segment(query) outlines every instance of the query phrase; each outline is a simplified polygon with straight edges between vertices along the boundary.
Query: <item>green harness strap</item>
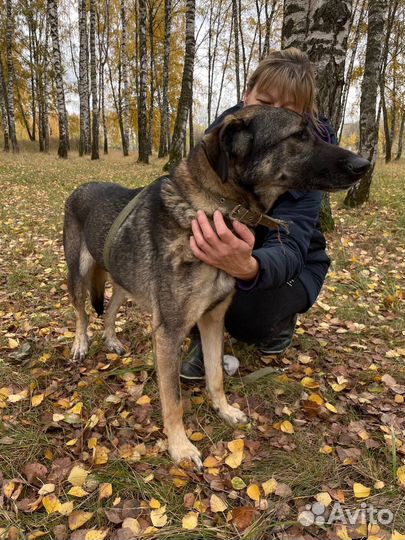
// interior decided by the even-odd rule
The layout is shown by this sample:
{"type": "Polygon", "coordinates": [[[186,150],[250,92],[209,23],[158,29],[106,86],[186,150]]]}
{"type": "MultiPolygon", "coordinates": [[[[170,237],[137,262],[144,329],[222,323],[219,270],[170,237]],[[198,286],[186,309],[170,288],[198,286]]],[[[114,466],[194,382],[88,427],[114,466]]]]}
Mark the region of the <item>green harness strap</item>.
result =
{"type": "Polygon", "coordinates": [[[109,271],[110,255],[111,248],[119,229],[123,224],[134,209],[140,199],[140,195],[144,192],[143,188],[121,211],[115,219],[110,228],[105,241],[103,253],[103,258],[106,269],[109,271]]]}

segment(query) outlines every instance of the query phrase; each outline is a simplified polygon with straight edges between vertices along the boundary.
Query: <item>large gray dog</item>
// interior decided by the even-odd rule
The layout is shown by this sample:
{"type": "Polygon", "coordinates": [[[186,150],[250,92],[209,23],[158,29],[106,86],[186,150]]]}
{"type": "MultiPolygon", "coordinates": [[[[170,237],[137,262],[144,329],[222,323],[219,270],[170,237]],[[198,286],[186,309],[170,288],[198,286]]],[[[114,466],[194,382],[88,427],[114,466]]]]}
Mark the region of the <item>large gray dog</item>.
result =
{"type": "Polygon", "coordinates": [[[205,136],[186,161],[180,164],[169,177],[160,178],[141,190],[127,189],[116,184],[94,182],[82,185],[66,201],[64,232],[64,245],[68,271],[68,286],[77,317],[76,334],[72,350],[73,358],[83,358],[88,350],[86,296],[90,291],[92,303],[98,314],[103,312],[104,285],[108,274],[113,284],[113,295],[106,311],[104,335],[107,349],[121,353],[123,349],[115,334],[115,315],[126,298],[132,298],[153,316],[153,333],[164,425],[172,458],[176,463],[188,457],[201,467],[200,452],[187,438],[182,419],[183,414],[179,381],[180,347],[191,327],[197,323],[201,333],[208,391],[214,407],[223,419],[232,424],[246,423],[247,417],[241,410],[228,404],[223,388],[222,360],[224,315],[232,299],[235,281],[231,276],[195,258],[189,246],[192,220],[200,208],[210,217],[218,208],[229,221],[235,217],[250,225],[258,223],[274,226],[273,222],[265,216],[277,198],[288,189],[333,191],[345,189],[355,183],[369,168],[369,162],[344,149],[323,142],[316,138],[302,116],[293,112],[268,106],[251,106],[225,118],[220,126],[205,136]],[[137,194],[136,204],[117,222],[116,218],[137,194]],[[116,225],[114,235],[108,234],[114,221],[116,225]]]}

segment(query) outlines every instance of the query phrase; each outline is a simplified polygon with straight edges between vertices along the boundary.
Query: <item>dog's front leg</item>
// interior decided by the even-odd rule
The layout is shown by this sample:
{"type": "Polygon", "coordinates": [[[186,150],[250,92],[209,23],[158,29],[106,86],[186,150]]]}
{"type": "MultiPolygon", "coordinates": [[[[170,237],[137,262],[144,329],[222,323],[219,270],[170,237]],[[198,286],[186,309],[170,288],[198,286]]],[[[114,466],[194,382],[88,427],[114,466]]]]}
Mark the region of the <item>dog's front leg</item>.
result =
{"type": "Polygon", "coordinates": [[[202,343],[207,389],[213,403],[214,408],[224,420],[232,425],[239,424],[243,424],[248,422],[247,416],[239,409],[228,404],[224,391],[223,384],[223,344],[224,316],[233,296],[231,295],[210,311],[205,313],[198,322],[202,343]]]}
{"type": "Polygon", "coordinates": [[[177,463],[184,459],[190,459],[196,464],[198,468],[202,468],[201,455],[199,451],[189,440],[186,435],[183,423],[183,410],[181,396],[179,375],[180,353],[180,347],[181,343],[178,339],[178,332],[167,332],[161,325],[156,329],[155,336],[155,343],[156,361],[158,376],[159,388],[163,414],[164,430],[168,438],[169,452],[173,460],[177,463]]]}

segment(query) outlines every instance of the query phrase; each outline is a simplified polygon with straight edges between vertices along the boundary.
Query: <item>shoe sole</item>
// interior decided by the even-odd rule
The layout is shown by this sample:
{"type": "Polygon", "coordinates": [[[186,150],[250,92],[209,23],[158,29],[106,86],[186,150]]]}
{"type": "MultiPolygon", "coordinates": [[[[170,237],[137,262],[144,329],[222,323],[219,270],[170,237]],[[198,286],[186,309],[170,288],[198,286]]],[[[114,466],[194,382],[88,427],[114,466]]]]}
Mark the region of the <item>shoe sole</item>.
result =
{"type": "Polygon", "coordinates": [[[196,376],[190,377],[192,376],[188,376],[181,374],[180,373],[180,378],[181,380],[192,381],[198,381],[205,380],[205,376],[199,376],[201,377],[196,376]]]}

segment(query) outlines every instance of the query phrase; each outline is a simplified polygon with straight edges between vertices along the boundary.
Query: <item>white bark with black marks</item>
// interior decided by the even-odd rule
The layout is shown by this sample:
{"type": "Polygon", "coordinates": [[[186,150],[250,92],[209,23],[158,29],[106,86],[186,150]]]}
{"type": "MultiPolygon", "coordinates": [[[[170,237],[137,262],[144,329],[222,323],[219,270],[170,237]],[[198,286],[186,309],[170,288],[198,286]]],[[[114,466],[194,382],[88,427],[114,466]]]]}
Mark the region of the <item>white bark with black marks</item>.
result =
{"type": "Polygon", "coordinates": [[[147,123],[147,36],[147,4],[146,0],[139,0],[139,73],[139,89],[138,112],[138,162],[147,163],[149,162],[149,147],[147,123]]]}
{"type": "Polygon", "coordinates": [[[79,96],[80,118],[79,151],[80,156],[91,153],[91,135],[90,112],[89,77],[89,66],[88,59],[89,55],[88,46],[87,15],[87,4],[86,0],[79,0],[79,78],[78,82],[79,96]]]}
{"type": "Polygon", "coordinates": [[[12,4],[12,0],[6,0],[6,43],[7,65],[7,99],[8,111],[9,131],[13,152],[19,152],[19,148],[16,133],[15,118],[14,95],[15,86],[14,75],[13,52],[14,28],[14,17],[12,4]]]}

